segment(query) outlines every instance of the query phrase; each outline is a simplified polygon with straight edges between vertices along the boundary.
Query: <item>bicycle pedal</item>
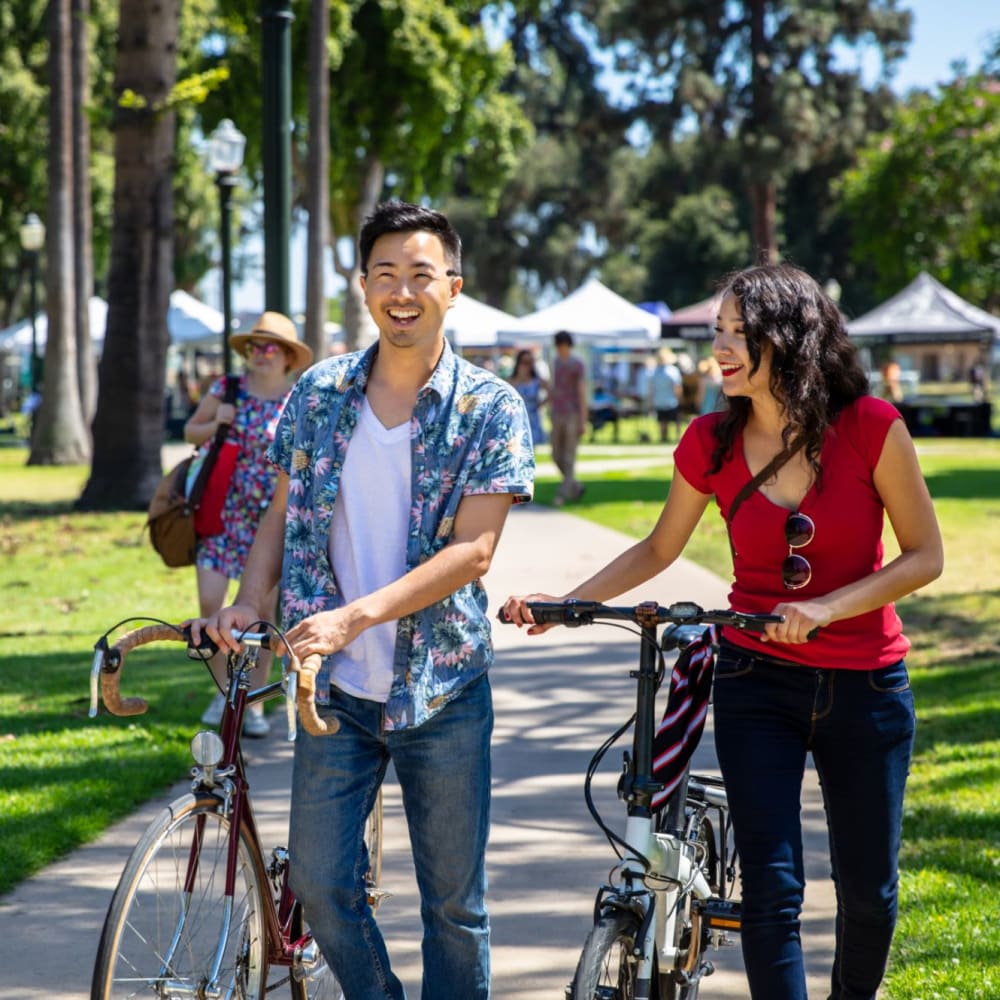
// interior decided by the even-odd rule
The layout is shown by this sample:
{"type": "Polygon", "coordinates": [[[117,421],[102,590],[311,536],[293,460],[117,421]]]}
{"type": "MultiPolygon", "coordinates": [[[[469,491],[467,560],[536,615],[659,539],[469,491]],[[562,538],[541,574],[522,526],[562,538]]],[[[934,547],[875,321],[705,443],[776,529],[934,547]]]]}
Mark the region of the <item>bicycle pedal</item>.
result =
{"type": "Polygon", "coordinates": [[[698,901],[695,905],[701,915],[705,925],[709,929],[723,932],[728,931],[740,932],[741,926],[741,903],[737,900],[726,900],[712,897],[706,900],[698,901]]]}
{"type": "Polygon", "coordinates": [[[367,891],[368,901],[371,906],[376,907],[384,900],[390,898],[393,894],[391,891],[375,887],[369,886],[367,891]]]}

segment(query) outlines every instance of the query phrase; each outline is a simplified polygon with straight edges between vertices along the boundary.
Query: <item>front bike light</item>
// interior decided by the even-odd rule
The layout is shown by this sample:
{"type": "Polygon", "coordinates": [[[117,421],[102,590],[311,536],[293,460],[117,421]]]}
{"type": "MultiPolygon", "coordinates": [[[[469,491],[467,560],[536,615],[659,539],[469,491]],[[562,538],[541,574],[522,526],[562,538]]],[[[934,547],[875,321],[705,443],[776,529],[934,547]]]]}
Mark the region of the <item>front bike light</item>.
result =
{"type": "Polygon", "coordinates": [[[223,757],[224,745],[218,734],[212,731],[201,731],[196,734],[191,742],[191,752],[196,763],[203,767],[215,767],[223,757]]]}

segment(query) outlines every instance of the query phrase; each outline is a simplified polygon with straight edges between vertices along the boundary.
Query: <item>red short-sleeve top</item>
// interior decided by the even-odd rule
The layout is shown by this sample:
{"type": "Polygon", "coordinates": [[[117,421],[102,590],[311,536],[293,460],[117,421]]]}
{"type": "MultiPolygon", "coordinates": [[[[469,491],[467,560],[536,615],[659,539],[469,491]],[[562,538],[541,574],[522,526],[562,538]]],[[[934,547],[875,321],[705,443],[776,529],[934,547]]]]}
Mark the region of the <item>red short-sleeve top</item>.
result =
{"type": "MultiPolygon", "coordinates": [[[[821,452],[822,482],[811,487],[798,508],[812,519],[817,529],[812,542],[797,551],[809,560],[813,578],[805,588],[788,591],[782,583],[781,565],[789,550],[783,533],[788,510],[773,503],[758,490],[741,503],[730,531],[735,550],[733,587],[730,593],[730,607],[746,612],[769,613],[780,602],[819,597],[882,568],[884,508],[872,478],[891,424],[901,416],[889,402],[865,395],[846,407],[829,428],[821,452]]],[[[896,663],[910,648],[893,603],[879,609],[832,623],[806,644],[763,643],[752,635],[726,630],[725,638],[742,647],[816,667],[869,670],[896,663]]],[[[714,495],[724,521],[738,492],[752,477],[744,456],[742,436],[736,437],[732,454],[717,473],[708,474],[716,441],[714,431],[723,414],[714,413],[693,420],[674,452],[675,469],[699,492],[714,495]]]]}

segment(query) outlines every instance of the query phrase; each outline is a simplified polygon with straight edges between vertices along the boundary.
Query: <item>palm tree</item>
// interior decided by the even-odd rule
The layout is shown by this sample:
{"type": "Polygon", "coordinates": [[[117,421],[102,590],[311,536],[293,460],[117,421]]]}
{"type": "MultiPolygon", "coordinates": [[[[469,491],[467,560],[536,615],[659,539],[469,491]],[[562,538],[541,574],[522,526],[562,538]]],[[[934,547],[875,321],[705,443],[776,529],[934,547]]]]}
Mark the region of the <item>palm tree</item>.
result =
{"type": "Polygon", "coordinates": [[[161,451],[165,421],[165,364],[168,339],[166,320],[173,279],[173,207],[172,178],[175,118],[169,99],[176,80],[179,15],[179,0],[139,3],[121,0],[115,90],[118,99],[115,118],[115,172],[107,328],[100,369],[100,390],[94,426],[94,458],[90,477],[78,504],[82,508],[145,509],[162,475],[161,451]]]}
{"type": "Polygon", "coordinates": [[[49,63],[50,90],[49,103],[50,130],[48,163],[49,171],[48,221],[46,229],[46,294],[48,321],[42,401],[33,430],[28,464],[82,464],[90,458],[90,443],[80,404],[77,375],[76,316],[76,295],[74,261],[72,59],[71,0],[51,0],[48,11],[49,63]]]}

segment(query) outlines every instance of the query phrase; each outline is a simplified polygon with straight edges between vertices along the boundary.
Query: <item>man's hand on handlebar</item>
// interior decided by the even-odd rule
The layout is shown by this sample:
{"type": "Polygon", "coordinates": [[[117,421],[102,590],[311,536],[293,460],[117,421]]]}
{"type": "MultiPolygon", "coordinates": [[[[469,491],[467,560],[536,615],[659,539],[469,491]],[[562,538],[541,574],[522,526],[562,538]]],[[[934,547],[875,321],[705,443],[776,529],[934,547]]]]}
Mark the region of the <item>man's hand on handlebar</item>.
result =
{"type": "Polygon", "coordinates": [[[204,618],[192,619],[183,623],[183,627],[190,627],[193,645],[200,646],[202,632],[215,642],[221,650],[236,652],[241,651],[241,644],[233,635],[234,631],[238,633],[246,630],[262,619],[256,609],[246,604],[236,604],[224,608],[215,615],[204,618]]]}

